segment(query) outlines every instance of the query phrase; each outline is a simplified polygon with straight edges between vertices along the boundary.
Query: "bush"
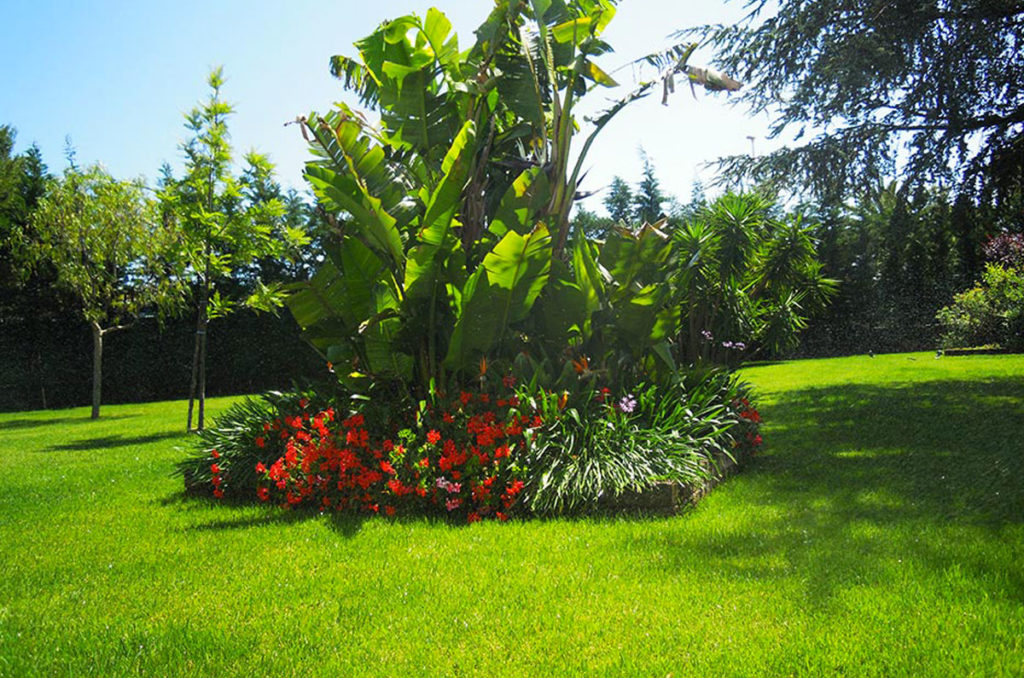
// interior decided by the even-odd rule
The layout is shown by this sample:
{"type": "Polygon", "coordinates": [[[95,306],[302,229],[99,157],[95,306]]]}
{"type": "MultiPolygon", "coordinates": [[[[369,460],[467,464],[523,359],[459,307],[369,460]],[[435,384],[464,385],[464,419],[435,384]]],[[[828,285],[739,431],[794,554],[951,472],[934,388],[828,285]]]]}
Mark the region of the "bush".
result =
{"type": "Polygon", "coordinates": [[[941,343],[944,348],[968,347],[994,344],[1011,351],[1024,351],[1024,268],[1014,268],[996,264],[988,264],[981,281],[972,288],[956,295],[952,304],[940,310],[936,317],[943,331],[941,343]]]}

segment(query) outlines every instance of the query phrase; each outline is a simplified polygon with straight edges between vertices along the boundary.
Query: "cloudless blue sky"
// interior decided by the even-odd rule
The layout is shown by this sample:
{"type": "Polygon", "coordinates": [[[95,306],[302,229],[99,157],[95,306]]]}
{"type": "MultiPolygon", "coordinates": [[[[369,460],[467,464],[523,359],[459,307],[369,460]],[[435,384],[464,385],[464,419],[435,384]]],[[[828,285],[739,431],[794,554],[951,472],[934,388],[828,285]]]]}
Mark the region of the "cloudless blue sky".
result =
{"type": "MultiPolygon", "coordinates": [[[[283,124],[313,110],[323,111],[343,96],[340,84],[329,75],[328,58],[335,54],[355,54],[352,42],[370,32],[382,20],[436,6],[450,16],[464,50],[472,43],[472,32],[493,5],[487,0],[379,0],[375,2],[334,2],[237,0],[153,2],[119,0],[15,0],[5,4],[0,34],[0,122],[18,130],[17,150],[38,144],[51,171],[63,170],[65,136],[71,139],[80,165],[100,162],[117,177],[154,177],[165,160],[180,172],[180,144],[187,136],[182,115],[208,94],[205,79],[211,67],[222,65],[227,79],[224,96],[237,107],[228,124],[237,156],[253,148],[271,155],[283,185],[305,190],[301,172],[308,154],[297,127],[283,124]]],[[[766,119],[749,119],[741,108],[728,106],[725,94],[709,95],[698,89],[696,101],[684,86],[665,108],[656,94],[631,106],[605,130],[589,156],[591,170],[582,189],[598,190],[617,174],[634,183],[640,176],[639,146],[651,156],[664,189],[686,201],[694,178],[712,178],[701,164],[726,154],[748,152],[753,134],[759,154],[777,145],[765,141],[766,119]]],[[[698,24],[733,21],[742,14],[742,3],[624,0],[605,37],[617,51],[600,60],[606,71],[671,43],[668,37],[674,30],[698,24]]],[[[591,95],[596,111],[634,84],[631,68],[615,73],[622,87],[591,95]]],[[[705,63],[711,56],[699,50],[692,63],[705,63]]],[[[599,196],[587,205],[599,209],[599,196]]]]}

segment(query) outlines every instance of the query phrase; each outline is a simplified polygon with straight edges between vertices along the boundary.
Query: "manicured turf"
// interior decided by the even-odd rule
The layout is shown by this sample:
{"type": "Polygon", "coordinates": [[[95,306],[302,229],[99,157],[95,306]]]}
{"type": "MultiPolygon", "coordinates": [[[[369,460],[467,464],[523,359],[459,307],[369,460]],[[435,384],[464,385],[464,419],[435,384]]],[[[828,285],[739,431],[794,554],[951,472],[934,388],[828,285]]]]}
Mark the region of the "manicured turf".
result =
{"type": "Polygon", "coordinates": [[[663,675],[1022,675],[1024,661],[1024,357],[1009,356],[944,357],[914,354],[788,363],[747,368],[744,374],[760,391],[767,449],[745,472],[716,489],[697,509],[675,518],[558,520],[456,527],[434,522],[337,519],[183,498],[171,468],[181,456],[183,403],[107,406],[100,422],[89,422],[86,410],[0,414],[0,675],[511,675],[618,674],[663,675]]]}

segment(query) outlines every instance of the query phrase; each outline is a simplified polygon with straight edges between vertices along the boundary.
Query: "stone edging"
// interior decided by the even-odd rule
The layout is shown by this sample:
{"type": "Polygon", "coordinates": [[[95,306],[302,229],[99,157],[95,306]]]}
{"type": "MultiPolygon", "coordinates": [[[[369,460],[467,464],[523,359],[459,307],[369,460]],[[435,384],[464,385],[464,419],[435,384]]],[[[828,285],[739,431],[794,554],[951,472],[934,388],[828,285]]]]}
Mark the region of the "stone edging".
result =
{"type": "Polygon", "coordinates": [[[690,485],[667,481],[661,482],[641,491],[627,491],[615,497],[602,499],[598,504],[600,509],[611,512],[628,512],[673,515],[686,507],[697,503],[721,482],[739,471],[741,463],[746,460],[746,456],[737,455],[735,459],[721,452],[715,454],[712,461],[713,469],[708,479],[696,485],[690,485]]]}

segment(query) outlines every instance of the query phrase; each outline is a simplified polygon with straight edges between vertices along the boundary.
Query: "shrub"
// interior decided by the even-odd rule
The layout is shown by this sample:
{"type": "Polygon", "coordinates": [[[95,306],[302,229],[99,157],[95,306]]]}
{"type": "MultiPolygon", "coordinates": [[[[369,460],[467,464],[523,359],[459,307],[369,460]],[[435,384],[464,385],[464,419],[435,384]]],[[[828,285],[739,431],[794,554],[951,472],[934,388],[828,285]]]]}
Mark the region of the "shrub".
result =
{"type": "Polygon", "coordinates": [[[391,438],[372,434],[364,414],[356,414],[336,423],[330,411],[317,413],[311,418],[286,422],[292,434],[285,443],[285,453],[271,464],[260,463],[255,469],[260,476],[258,495],[261,500],[289,507],[308,504],[323,510],[352,510],[365,513],[439,512],[471,522],[489,517],[506,520],[517,503],[523,484],[512,458],[525,445],[524,431],[541,424],[538,418],[519,412],[517,397],[492,399],[489,394],[461,392],[458,398],[425,404],[412,413],[412,427],[398,429],[391,438]]]}
{"type": "Polygon", "coordinates": [[[988,264],[981,281],[972,288],[956,295],[952,304],[940,310],[936,317],[943,331],[941,343],[944,348],[964,347],[996,344],[1008,350],[1019,351],[1024,350],[1024,268],[1012,268],[997,264],[988,264]]]}

